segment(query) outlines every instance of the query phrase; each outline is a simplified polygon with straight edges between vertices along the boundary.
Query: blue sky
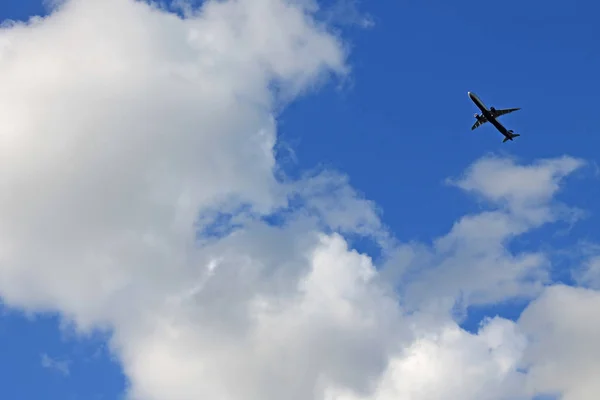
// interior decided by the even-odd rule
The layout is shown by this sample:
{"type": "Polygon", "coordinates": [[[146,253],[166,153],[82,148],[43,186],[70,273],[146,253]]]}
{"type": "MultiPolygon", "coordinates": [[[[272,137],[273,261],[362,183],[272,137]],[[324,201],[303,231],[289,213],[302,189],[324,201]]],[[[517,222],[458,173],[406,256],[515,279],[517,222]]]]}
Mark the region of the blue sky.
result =
{"type": "MultiPolygon", "coordinates": [[[[373,19],[374,27],[343,26],[345,38],[351,45],[351,81],[342,87],[332,84],[291,104],[279,118],[279,140],[293,148],[296,161],[284,163],[291,175],[323,165],[347,173],[353,186],[382,209],[384,221],[400,240],[417,240],[427,242],[447,232],[458,217],[478,209],[477,201],[443,182],[448,177],[457,176],[475,160],[489,153],[510,155],[525,163],[541,158],[568,155],[595,162],[600,141],[597,134],[600,54],[596,49],[600,31],[597,21],[600,5],[593,1],[547,2],[491,2],[433,0],[428,2],[414,1],[364,2],[357,7],[373,19]],[[476,92],[489,108],[522,107],[521,111],[502,118],[503,124],[523,136],[502,145],[502,136],[489,125],[470,131],[476,109],[466,92],[476,92]]],[[[2,397],[26,399],[118,399],[126,385],[117,364],[111,360],[101,337],[88,340],[72,337],[60,330],[57,317],[26,319],[16,313],[6,313],[0,320],[0,376],[7,377],[2,384],[2,397]],[[69,375],[42,366],[42,354],[69,361],[69,375]]],[[[575,246],[580,239],[593,240],[599,236],[597,221],[599,189],[592,166],[568,179],[568,191],[559,195],[561,200],[586,210],[590,216],[574,225],[567,235],[556,235],[556,227],[533,233],[529,240],[547,245],[575,246]]],[[[40,0],[0,1],[0,19],[22,19],[45,12],[40,0]]],[[[475,311],[465,325],[474,328],[483,314],[492,312],[515,318],[522,308],[507,306],[475,311]]]]}
{"type": "MultiPolygon", "coordinates": [[[[352,184],[381,207],[385,222],[401,240],[429,241],[447,232],[456,218],[479,207],[473,198],[443,183],[447,177],[459,175],[474,160],[489,153],[508,155],[526,163],[537,159],[567,154],[595,162],[599,140],[595,133],[598,120],[596,94],[600,88],[597,72],[600,66],[600,55],[595,50],[594,38],[600,36],[600,30],[592,14],[598,6],[589,2],[546,2],[543,8],[536,4],[511,1],[497,4],[471,1],[446,2],[440,1],[426,2],[409,1],[360,5],[360,9],[373,17],[376,26],[369,30],[354,29],[351,33],[353,78],[352,87],[340,93],[335,87],[293,104],[282,118],[281,136],[293,144],[300,166],[307,169],[320,162],[348,173],[352,184]],[[470,131],[477,110],[467,95],[467,90],[477,93],[488,107],[522,107],[521,111],[503,117],[502,123],[522,135],[517,142],[502,144],[503,136],[492,127],[486,126],[470,131]]],[[[568,190],[558,198],[591,214],[573,226],[560,225],[533,232],[519,239],[548,245],[575,246],[580,239],[593,241],[598,235],[597,218],[599,187],[594,180],[594,164],[569,179],[568,190]],[[558,230],[570,228],[569,235],[555,235],[558,230]]],[[[517,318],[525,302],[514,307],[505,305],[475,310],[463,326],[476,330],[482,315],[498,313],[508,318],[517,318]]],[[[570,282],[570,274],[554,270],[555,278],[570,282]]]]}

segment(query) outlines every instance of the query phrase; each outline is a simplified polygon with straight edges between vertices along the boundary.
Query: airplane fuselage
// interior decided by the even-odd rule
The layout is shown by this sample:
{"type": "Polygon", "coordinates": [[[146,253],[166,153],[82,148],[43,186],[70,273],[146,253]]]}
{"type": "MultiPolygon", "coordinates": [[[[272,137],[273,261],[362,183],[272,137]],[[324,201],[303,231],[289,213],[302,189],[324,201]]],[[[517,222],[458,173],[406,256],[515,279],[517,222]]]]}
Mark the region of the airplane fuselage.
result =
{"type": "Polygon", "coordinates": [[[481,111],[483,117],[495,127],[500,132],[504,135],[507,139],[512,140],[512,136],[510,132],[494,117],[477,95],[469,91],[468,94],[471,99],[475,104],[481,111]]]}

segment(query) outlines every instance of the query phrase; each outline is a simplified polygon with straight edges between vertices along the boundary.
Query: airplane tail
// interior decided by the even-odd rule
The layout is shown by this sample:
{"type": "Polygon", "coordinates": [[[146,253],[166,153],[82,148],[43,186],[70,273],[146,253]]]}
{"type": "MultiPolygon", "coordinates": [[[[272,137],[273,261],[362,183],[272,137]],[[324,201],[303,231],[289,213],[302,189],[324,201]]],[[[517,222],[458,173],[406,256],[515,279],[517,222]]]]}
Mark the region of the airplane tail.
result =
{"type": "Polygon", "coordinates": [[[503,139],[503,143],[504,143],[509,140],[511,140],[511,141],[515,138],[521,136],[520,134],[515,134],[511,132],[513,131],[509,131],[510,135],[509,137],[505,137],[504,141],[503,139]]]}

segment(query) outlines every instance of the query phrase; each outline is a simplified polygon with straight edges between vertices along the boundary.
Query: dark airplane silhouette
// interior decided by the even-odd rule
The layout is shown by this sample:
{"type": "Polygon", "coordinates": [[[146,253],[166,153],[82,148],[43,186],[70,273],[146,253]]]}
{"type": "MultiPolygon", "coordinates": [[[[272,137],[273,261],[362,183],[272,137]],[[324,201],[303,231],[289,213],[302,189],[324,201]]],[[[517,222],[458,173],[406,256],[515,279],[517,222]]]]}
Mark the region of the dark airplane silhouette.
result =
{"type": "Polygon", "coordinates": [[[477,95],[471,92],[467,92],[470,98],[481,111],[482,115],[476,114],[474,115],[477,120],[471,129],[473,130],[486,122],[490,122],[499,131],[505,136],[503,143],[509,140],[513,141],[514,138],[520,136],[520,134],[516,134],[511,130],[507,130],[501,123],[497,121],[497,117],[519,110],[521,108],[515,108],[496,110],[493,106],[488,110],[481,100],[479,99],[477,95]]]}

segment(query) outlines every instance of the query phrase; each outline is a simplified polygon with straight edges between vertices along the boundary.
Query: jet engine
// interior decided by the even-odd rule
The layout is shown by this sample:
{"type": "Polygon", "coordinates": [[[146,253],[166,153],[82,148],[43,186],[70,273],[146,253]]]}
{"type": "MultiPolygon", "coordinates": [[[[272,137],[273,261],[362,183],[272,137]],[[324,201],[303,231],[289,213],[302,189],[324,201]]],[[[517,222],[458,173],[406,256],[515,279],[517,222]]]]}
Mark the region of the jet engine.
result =
{"type": "Polygon", "coordinates": [[[475,113],[474,116],[476,119],[480,119],[480,118],[479,114],[475,113]]]}
{"type": "Polygon", "coordinates": [[[493,107],[490,107],[490,111],[494,112],[495,111],[497,110],[493,107]]]}

